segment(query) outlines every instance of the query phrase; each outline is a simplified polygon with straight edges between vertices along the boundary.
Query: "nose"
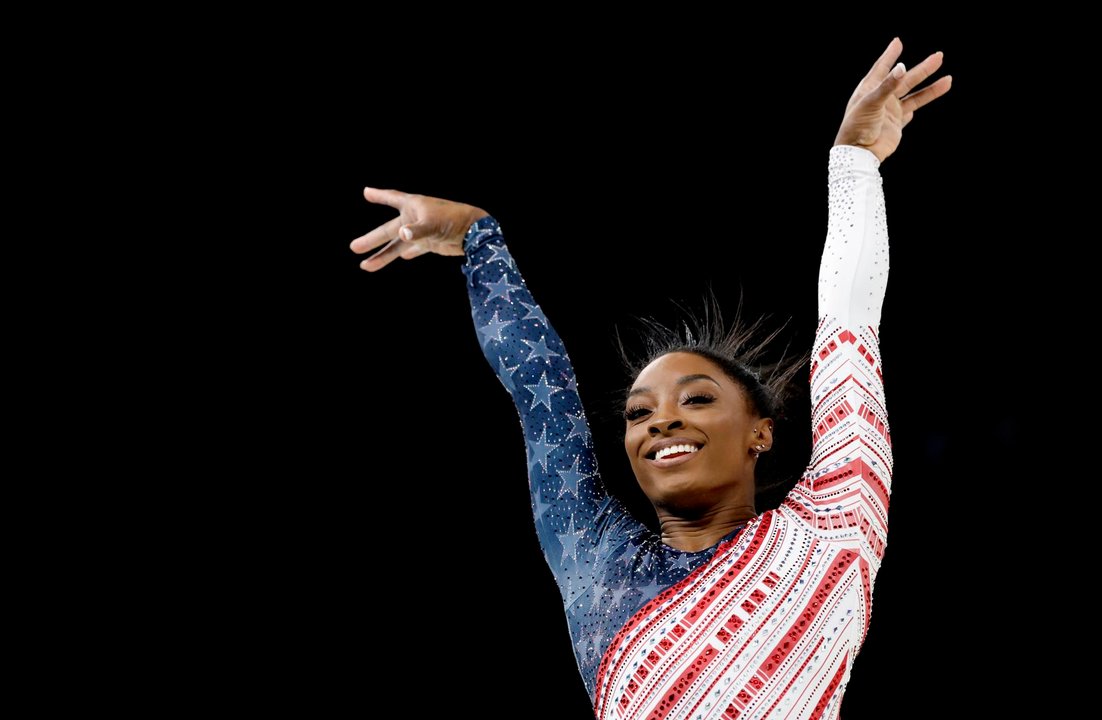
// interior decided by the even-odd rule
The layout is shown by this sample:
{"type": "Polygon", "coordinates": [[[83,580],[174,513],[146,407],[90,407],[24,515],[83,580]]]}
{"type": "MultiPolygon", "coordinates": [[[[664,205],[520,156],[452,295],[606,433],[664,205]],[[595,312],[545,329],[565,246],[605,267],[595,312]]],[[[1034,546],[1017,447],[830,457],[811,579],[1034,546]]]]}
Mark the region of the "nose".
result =
{"type": "Polygon", "coordinates": [[[648,431],[651,436],[657,436],[663,434],[667,434],[674,430],[682,428],[685,424],[680,420],[666,420],[653,422],[648,427],[648,431]]]}

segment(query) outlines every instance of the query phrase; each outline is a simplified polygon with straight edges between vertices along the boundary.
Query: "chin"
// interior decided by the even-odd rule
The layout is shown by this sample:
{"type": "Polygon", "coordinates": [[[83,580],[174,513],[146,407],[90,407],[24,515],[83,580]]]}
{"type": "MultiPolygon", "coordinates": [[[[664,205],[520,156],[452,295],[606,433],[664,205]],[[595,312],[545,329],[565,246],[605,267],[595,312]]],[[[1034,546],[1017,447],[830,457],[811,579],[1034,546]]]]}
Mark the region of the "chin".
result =
{"type": "Polygon", "coordinates": [[[648,494],[653,505],[669,510],[688,509],[713,505],[716,500],[716,494],[713,489],[702,487],[697,483],[686,480],[682,481],[666,482],[661,485],[656,485],[654,491],[648,494]]]}
{"type": "Polygon", "coordinates": [[[649,476],[648,489],[643,491],[655,507],[677,514],[690,513],[699,510],[710,510],[730,499],[735,488],[734,483],[726,483],[717,486],[714,482],[708,482],[696,473],[664,473],[659,477],[649,476]]]}

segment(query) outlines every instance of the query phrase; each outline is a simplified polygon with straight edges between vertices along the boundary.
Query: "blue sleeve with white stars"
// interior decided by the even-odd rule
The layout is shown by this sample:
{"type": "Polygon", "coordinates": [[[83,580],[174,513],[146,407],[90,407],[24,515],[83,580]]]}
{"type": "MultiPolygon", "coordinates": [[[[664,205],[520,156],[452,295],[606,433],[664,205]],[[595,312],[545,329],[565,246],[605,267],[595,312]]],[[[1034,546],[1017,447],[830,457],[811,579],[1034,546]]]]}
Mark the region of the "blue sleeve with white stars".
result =
{"type": "Polygon", "coordinates": [[[466,261],[464,268],[477,336],[485,357],[512,398],[520,417],[527,451],[528,476],[536,532],[546,560],[559,587],[582,678],[592,694],[600,658],[623,623],[649,600],[707,560],[712,551],[686,554],[669,547],[606,492],[600,480],[591,437],[572,366],[562,342],[529,291],[505,243],[498,223],[488,215],[470,226],[464,242],[466,261]]]}
{"type": "Polygon", "coordinates": [[[625,512],[619,502],[610,499],[600,482],[591,436],[577,387],[575,375],[563,343],[532,296],[503,240],[500,225],[489,215],[472,224],[465,239],[466,264],[462,267],[467,279],[473,319],[484,354],[514,402],[520,416],[527,448],[529,483],[537,533],[547,561],[569,605],[573,588],[571,578],[580,565],[591,564],[602,534],[614,529],[623,530],[625,512]]]}

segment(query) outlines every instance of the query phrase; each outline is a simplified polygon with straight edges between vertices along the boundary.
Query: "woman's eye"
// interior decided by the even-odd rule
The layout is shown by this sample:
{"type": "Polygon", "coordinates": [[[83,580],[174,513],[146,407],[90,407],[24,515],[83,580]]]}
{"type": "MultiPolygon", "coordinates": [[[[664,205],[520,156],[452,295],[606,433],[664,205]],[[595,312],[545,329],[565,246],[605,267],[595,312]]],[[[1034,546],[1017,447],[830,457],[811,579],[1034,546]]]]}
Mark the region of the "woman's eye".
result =
{"type": "Polygon", "coordinates": [[[627,421],[635,421],[646,415],[650,411],[642,407],[636,407],[634,408],[629,408],[624,412],[624,416],[627,421]]]}
{"type": "Polygon", "coordinates": [[[702,394],[697,395],[693,395],[686,398],[684,402],[687,404],[707,404],[713,402],[715,398],[713,396],[702,394]]]}

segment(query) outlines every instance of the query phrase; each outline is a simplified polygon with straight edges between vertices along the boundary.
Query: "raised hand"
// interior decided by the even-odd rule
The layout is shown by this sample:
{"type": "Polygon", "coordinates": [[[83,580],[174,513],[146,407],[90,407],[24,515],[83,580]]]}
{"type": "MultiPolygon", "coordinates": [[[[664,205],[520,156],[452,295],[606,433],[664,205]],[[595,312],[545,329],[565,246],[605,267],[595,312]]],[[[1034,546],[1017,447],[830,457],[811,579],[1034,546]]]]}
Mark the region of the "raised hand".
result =
{"type": "Polygon", "coordinates": [[[880,57],[861,81],[848,101],[844,117],[835,140],[835,145],[853,145],[869,149],[882,162],[896,150],[901,140],[902,130],[912,119],[917,110],[948,92],[952,83],[952,76],[945,76],[924,88],[911,92],[940,68],[944,57],[941,52],[934,53],[909,71],[897,61],[902,51],[902,44],[899,38],[894,38],[880,57]]]}
{"type": "Polygon", "coordinates": [[[443,199],[389,190],[364,188],[364,196],[368,202],[387,205],[399,211],[399,216],[352,241],[350,247],[355,253],[362,254],[383,246],[380,250],[361,262],[361,268],[370,272],[381,269],[398,257],[411,259],[430,252],[442,255],[464,255],[463,241],[470,224],[489,214],[476,207],[443,199]]]}

